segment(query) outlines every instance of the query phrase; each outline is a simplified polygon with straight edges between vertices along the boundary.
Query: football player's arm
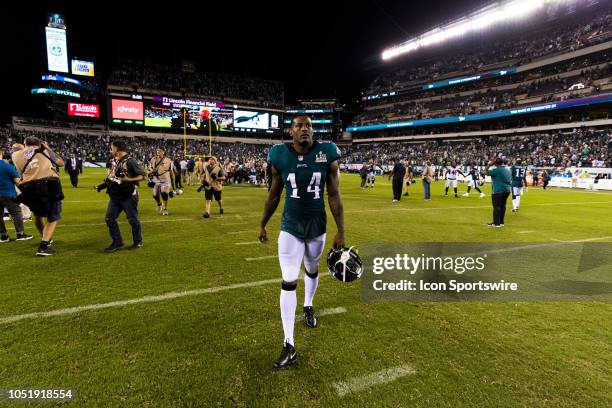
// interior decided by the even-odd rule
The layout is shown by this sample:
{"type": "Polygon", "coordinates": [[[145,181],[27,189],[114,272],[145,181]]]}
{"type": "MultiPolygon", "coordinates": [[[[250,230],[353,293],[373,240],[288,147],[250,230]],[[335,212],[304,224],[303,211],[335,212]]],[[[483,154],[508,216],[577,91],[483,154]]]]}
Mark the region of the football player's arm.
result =
{"type": "Polygon", "coordinates": [[[281,195],[283,188],[283,183],[279,171],[273,166],[271,166],[271,171],[272,177],[271,184],[266,201],[265,200],[264,210],[260,224],[260,227],[258,237],[260,242],[264,243],[268,242],[266,226],[268,222],[276,210],[279,204],[281,195]]]}
{"type": "Polygon", "coordinates": [[[337,228],[337,233],[332,244],[334,248],[342,248],[345,246],[344,225],[344,218],[343,205],[339,189],[339,166],[337,161],[333,161],[330,165],[326,181],[327,185],[328,199],[329,207],[335,220],[337,228]]]}

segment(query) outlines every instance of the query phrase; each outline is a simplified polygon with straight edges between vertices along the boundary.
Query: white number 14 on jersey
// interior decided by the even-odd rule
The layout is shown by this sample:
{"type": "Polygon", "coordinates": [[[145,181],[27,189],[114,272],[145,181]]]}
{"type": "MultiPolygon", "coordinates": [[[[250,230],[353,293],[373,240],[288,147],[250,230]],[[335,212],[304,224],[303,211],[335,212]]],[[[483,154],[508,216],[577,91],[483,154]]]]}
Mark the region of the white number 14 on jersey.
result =
{"type": "MultiPolygon", "coordinates": [[[[320,199],[320,194],[321,172],[314,172],[312,176],[311,180],[307,188],[307,193],[314,193],[314,199],[320,199]]],[[[292,190],[291,198],[299,199],[298,190],[295,173],[289,173],[287,179],[291,184],[292,190]]]]}

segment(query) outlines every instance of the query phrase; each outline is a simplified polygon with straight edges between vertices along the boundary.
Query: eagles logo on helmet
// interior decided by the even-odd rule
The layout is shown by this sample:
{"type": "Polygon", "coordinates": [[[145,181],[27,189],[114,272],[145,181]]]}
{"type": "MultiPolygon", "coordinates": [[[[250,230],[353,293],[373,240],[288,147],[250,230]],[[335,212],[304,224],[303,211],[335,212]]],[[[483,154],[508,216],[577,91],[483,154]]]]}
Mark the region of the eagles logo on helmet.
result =
{"type": "Polygon", "coordinates": [[[329,272],[337,279],[344,282],[351,282],[359,278],[363,271],[362,262],[357,252],[353,249],[354,247],[337,249],[331,248],[328,254],[327,261],[329,272]]]}

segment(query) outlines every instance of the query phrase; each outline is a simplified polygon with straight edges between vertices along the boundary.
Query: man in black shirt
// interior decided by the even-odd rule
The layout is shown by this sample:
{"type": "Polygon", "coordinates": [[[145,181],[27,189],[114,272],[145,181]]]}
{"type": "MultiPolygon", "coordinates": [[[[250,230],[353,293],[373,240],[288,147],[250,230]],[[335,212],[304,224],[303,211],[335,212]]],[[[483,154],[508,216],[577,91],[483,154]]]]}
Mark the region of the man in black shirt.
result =
{"type": "Polygon", "coordinates": [[[126,143],[122,141],[114,141],[111,145],[111,151],[114,157],[109,175],[105,181],[107,192],[110,198],[107,209],[106,216],[106,221],[112,240],[110,247],[105,248],[105,252],[110,253],[124,248],[124,245],[117,221],[116,221],[121,212],[125,212],[128,221],[132,229],[133,244],[129,249],[137,249],[142,247],[142,231],[137,209],[138,203],[138,195],[136,187],[139,181],[144,180],[145,173],[142,166],[126,152],[127,148],[126,143]]]}
{"type": "Polygon", "coordinates": [[[359,172],[360,173],[361,181],[361,188],[364,189],[366,188],[366,179],[368,172],[368,167],[366,163],[364,162],[359,172]]]}
{"type": "Polygon", "coordinates": [[[65,161],[65,171],[69,174],[72,186],[76,188],[78,184],[78,175],[83,173],[82,161],[80,159],[76,158],[75,154],[71,154],[69,159],[65,161]]]}
{"type": "Polygon", "coordinates": [[[550,176],[547,170],[544,170],[542,173],[542,184],[543,190],[546,190],[550,180],[550,176]]]}
{"type": "Polygon", "coordinates": [[[396,203],[400,201],[402,192],[404,176],[405,176],[406,170],[403,164],[399,158],[395,156],[394,161],[394,165],[392,173],[390,176],[390,179],[392,176],[393,201],[391,202],[396,203]]]}

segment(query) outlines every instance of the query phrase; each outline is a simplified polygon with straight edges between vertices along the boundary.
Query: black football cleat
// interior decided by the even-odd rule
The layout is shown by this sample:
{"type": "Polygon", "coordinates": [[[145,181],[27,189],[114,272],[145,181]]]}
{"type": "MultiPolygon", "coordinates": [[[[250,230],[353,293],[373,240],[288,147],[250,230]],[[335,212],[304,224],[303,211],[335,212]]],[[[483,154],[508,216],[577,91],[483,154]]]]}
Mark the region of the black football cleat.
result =
{"type": "Polygon", "coordinates": [[[204,213],[203,216],[203,218],[210,218],[210,214],[208,213],[204,213]]]}
{"type": "Polygon", "coordinates": [[[41,246],[40,246],[36,254],[36,256],[41,257],[45,257],[52,256],[56,254],[56,252],[54,248],[48,246],[45,248],[41,246]]]}
{"type": "Polygon", "coordinates": [[[134,244],[127,249],[129,250],[135,250],[139,249],[143,247],[143,242],[141,241],[139,242],[132,243],[134,244]]]}
{"type": "Polygon", "coordinates": [[[303,309],[304,313],[304,320],[307,326],[311,328],[316,328],[317,326],[317,319],[312,306],[308,306],[307,308],[306,305],[303,309]]]}
{"type": "Polygon", "coordinates": [[[105,254],[106,253],[112,253],[120,250],[124,248],[124,244],[122,243],[114,243],[114,242],[109,246],[104,249],[105,254]]]}
{"type": "Polygon", "coordinates": [[[222,208],[220,208],[220,215],[223,215],[224,213],[224,209],[222,208]]]}
{"type": "Polygon", "coordinates": [[[286,342],[285,342],[281,353],[278,360],[275,362],[274,367],[275,370],[281,370],[288,369],[289,367],[297,362],[297,353],[294,346],[286,342]]]}

